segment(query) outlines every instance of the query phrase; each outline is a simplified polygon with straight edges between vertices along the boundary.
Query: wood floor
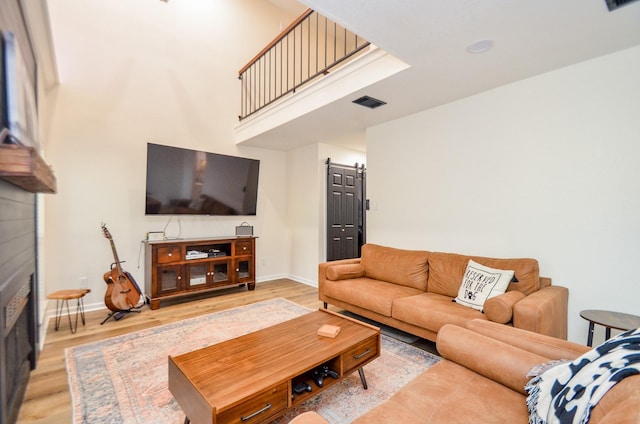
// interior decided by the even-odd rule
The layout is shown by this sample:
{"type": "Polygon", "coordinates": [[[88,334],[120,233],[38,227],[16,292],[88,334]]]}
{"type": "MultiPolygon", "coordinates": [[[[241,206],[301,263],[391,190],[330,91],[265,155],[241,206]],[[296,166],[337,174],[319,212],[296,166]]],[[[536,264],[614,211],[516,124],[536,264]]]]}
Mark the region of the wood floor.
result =
{"type": "Polygon", "coordinates": [[[71,400],[68,386],[64,352],[65,348],[156,326],[200,315],[227,309],[269,299],[281,297],[310,308],[319,308],[323,305],[318,299],[316,288],[285,279],[281,279],[257,284],[254,292],[242,287],[227,289],[208,297],[192,297],[193,300],[161,305],[160,309],[152,311],[146,305],[140,314],[132,314],[118,321],[110,320],[103,325],[99,325],[108,314],[109,310],[90,312],[86,314],[87,321],[85,326],[80,325],[76,334],[71,334],[67,323],[63,322],[59,331],[54,331],[53,321],[49,324],[44,347],[39,357],[37,367],[31,374],[24,401],[19,414],[18,423],[62,423],[67,424],[72,422],[71,400]]]}

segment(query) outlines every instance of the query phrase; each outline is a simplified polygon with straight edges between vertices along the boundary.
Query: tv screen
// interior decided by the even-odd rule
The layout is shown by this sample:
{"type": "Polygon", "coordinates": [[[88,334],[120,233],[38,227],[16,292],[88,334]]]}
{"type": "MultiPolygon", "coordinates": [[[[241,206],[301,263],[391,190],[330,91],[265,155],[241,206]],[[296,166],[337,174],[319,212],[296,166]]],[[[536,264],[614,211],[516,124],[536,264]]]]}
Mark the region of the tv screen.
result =
{"type": "Polygon", "coordinates": [[[149,143],[147,143],[146,204],[146,215],[178,215],[182,214],[217,215],[256,215],[259,167],[259,160],[225,155],[149,143]]]}
{"type": "Polygon", "coordinates": [[[20,55],[20,50],[13,33],[3,30],[0,34],[2,46],[0,56],[0,78],[2,82],[0,92],[0,130],[5,143],[20,144],[39,148],[37,111],[34,91],[30,81],[23,61],[20,55]]]}

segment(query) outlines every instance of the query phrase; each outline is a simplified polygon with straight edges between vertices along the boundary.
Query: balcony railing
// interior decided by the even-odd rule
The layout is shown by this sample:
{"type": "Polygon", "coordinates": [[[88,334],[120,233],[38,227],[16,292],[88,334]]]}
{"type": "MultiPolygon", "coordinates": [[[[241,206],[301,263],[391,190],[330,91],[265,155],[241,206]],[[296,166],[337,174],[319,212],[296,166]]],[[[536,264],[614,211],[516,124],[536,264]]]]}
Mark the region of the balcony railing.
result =
{"type": "Polygon", "coordinates": [[[328,73],[333,68],[367,47],[370,43],[343,27],[312,10],[308,9],[238,72],[241,83],[241,108],[239,119],[242,120],[286,95],[295,91],[315,78],[328,73]]]}

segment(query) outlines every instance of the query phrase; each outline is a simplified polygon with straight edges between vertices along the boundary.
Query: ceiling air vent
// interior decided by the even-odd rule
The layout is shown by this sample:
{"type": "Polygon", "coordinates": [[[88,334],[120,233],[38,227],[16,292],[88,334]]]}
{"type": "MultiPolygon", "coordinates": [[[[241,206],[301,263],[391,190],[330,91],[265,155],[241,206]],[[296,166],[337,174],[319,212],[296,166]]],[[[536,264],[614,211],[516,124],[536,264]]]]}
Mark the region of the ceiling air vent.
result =
{"type": "Polygon", "coordinates": [[[386,104],[386,102],[367,96],[363,96],[353,101],[353,103],[354,103],[373,109],[386,104]]]}
{"type": "Polygon", "coordinates": [[[636,0],[605,0],[605,2],[610,12],[620,7],[633,2],[638,1],[636,0]]]}

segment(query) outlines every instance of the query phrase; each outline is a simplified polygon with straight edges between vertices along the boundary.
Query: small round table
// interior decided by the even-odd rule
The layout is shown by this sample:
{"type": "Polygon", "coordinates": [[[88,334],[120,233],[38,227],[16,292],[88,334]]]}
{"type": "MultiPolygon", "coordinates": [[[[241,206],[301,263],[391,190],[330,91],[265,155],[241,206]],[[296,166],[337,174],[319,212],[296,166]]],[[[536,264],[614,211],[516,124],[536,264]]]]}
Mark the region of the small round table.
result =
{"type": "Polygon", "coordinates": [[[82,320],[82,324],[85,325],[85,319],[83,297],[90,292],[90,289],[69,289],[65,290],[61,290],[53,292],[47,295],[47,299],[56,299],[56,307],[55,330],[59,329],[64,306],[66,305],[67,314],[72,334],[76,332],[78,324],[78,317],[80,316],[82,320]],[[75,320],[75,327],[72,323],[68,301],[73,299],[77,299],[76,315],[75,320]]]}
{"type": "Polygon", "coordinates": [[[580,312],[580,316],[589,322],[589,326],[587,342],[587,346],[592,346],[593,341],[594,325],[597,324],[605,327],[607,341],[611,336],[611,330],[612,328],[624,331],[640,327],[640,316],[637,316],[629,314],[603,310],[584,310],[580,312]]]}

